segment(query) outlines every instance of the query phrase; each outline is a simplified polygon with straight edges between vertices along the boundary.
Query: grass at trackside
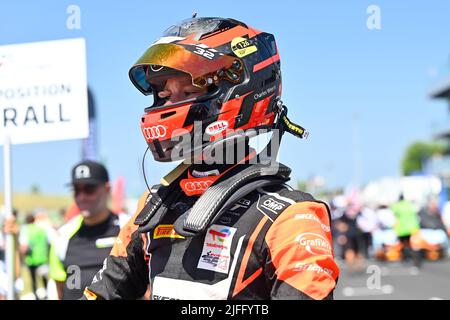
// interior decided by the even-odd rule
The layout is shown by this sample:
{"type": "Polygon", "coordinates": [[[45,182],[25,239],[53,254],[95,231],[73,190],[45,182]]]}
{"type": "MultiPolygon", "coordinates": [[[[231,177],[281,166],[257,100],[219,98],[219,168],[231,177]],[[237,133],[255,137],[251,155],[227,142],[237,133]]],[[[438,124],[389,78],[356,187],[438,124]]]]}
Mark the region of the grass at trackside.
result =
{"type": "MultiPolygon", "coordinates": [[[[37,208],[41,208],[47,210],[60,210],[61,208],[65,208],[73,202],[73,197],[70,195],[51,195],[36,193],[13,193],[13,207],[17,209],[22,212],[33,210],[37,208]]],[[[3,204],[4,202],[4,195],[2,191],[0,194],[0,203],[3,204]]]]}
{"type": "MultiPolygon", "coordinates": [[[[18,210],[20,215],[19,218],[23,217],[27,213],[36,209],[42,209],[50,214],[57,213],[62,209],[67,208],[73,201],[73,197],[70,195],[51,195],[36,193],[13,193],[13,207],[18,210]]],[[[0,205],[4,205],[4,196],[3,192],[0,192],[0,205]]]]}

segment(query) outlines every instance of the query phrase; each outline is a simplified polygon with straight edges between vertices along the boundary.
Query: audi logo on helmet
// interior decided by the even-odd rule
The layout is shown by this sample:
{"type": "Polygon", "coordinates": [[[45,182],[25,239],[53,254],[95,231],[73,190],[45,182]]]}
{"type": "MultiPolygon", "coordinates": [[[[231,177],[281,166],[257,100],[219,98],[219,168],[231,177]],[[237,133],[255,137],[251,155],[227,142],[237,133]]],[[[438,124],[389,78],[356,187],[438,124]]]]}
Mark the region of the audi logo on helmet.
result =
{"type": "Polygon", "coordinates": [[[167,129],[165,126],[161,125],[155,125],[157,126],[147,127],[143,128],[142,131],[144,135],[147,140],[152,140],[165,137],[167,133],[167,129]]]}
{"type": "Polygon", "coordinates": [[[190,192],[194,191],[198,191],[205,190],[214,182],[212,180],[208,180],[206,181],[201,181],[187,182],[185,185],[185,189],[190,192]]]}

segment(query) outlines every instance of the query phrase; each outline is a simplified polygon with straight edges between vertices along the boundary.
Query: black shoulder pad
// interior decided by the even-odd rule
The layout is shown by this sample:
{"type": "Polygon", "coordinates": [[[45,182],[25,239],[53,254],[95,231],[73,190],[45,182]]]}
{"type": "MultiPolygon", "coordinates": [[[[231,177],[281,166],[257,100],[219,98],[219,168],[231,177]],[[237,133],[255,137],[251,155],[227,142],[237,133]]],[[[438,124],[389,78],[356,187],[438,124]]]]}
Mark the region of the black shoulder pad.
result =
{"type": "Polygon", "coordinates": [[[331,213],[329,206],[326,202],[319,200],[318,200],[308,193],[293,189],[289,186],[285,185],[281,185],[279,186],[275,186],[265,187],[264,190],[269,191],[275,192],[282,196],[290,199],[296,202],[306,202],[306,201],[319,203],[324,204],[327,210],[330,221],[331,221],[331,213]]]}
{"type": "MultiPolygon", "coordinates": [[[[256,209],[261,213],[268,217],[272,221],[276,220],[277,215],[281,214],[284,210],[292,204],[291,200],[281,197],[275,195],[277,194],[273,194],[258,192],[258,199],[256,202],[256,209]]],[[[265,187],[264,190],[268,190],[265,187]]]]}

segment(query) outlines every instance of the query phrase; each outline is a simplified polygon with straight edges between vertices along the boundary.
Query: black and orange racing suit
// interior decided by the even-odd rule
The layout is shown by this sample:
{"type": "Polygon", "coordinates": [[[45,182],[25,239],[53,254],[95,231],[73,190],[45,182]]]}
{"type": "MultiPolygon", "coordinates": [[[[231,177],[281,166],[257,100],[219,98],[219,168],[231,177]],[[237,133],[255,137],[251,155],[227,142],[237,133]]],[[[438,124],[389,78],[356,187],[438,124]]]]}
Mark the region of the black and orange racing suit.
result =
{"type": "MultiPolygon", "coordinates": [[[[314,199],[311,195],[293,190],[285,184],[256,190],[242,198],[202,234],[192,237],[184,237],[176,233],[173,226],[176,219],[194,204],[197,197],[184,195],[171,205],[167,214],[148,232],[140,233],[134,223],[135,215],[121,231],[109,257],[84,294],[84,299],[136,299],[144,294],[150,282],[151,299],[332,299],[339,272],[333,253],[329,211],[327,205],[314,199]]],[[[141,198],[138,213],[148,199],[147,193],[141,198]]]]}

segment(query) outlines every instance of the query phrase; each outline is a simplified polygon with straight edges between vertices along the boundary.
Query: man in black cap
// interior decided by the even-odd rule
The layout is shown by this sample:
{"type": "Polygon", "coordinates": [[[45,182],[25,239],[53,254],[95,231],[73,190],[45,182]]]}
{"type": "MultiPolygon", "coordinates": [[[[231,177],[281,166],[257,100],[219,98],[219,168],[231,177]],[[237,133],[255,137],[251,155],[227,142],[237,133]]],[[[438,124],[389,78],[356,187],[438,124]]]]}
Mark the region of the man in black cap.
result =
{"type": "Polygon", "coordinates": [[[77,299],[81,297],[85,287],[91,283],[96,273],[102,268],[104,259],[108,256],[122,225],[127,222],[128,218],[125,214],[115,215],[107,208],[107,203],[110,192],[109,176],[105,167],[99,163],[92,161],[82,161],[74,166],[72,170],[72,185],[74,192],[74,199],[81,213],[72,219],[58,230],[58,237],[52,245],[50,256],[50,277],[56,282],[59,299],[68,300],[77,299]]]}

